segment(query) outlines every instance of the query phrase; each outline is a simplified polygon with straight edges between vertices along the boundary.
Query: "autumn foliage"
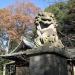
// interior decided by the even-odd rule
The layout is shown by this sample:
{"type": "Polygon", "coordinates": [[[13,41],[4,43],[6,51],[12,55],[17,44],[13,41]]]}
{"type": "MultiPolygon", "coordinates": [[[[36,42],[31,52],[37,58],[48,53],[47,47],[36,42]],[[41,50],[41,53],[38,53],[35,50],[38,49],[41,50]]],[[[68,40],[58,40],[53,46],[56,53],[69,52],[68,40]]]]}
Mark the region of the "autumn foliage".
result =
{"type": "Polygon", "coordinates": [[[12,5],[6,8],[2,9],[0,9],[0,29],[5,28],[6,28],[11,40],[15,40],[14,39],[18,42],[20,40],[20,36],[23,35],[24,32],[28,25],[28,27],[34,26],[34,18],[36,14],[40,11],[40,9],[36,7],[36,6],[31,3],[26,3],[28,4],[24,3],[19,3],[21,4],[13,5],[12,5]]]}

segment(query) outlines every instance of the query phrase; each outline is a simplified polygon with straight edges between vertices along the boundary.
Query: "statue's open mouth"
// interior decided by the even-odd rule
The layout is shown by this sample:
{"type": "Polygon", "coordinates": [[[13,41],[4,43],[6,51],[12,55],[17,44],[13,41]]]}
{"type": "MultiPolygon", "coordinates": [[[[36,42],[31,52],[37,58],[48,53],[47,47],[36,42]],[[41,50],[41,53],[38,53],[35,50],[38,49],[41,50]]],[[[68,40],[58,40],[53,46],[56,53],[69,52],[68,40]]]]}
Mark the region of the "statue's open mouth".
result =
{"type": "Polygon", "coordinates": [[[41,29],[46,28],[48,28],[50,25],[51,24],[43,23],[41,20],[40,23],[41,29]]]}

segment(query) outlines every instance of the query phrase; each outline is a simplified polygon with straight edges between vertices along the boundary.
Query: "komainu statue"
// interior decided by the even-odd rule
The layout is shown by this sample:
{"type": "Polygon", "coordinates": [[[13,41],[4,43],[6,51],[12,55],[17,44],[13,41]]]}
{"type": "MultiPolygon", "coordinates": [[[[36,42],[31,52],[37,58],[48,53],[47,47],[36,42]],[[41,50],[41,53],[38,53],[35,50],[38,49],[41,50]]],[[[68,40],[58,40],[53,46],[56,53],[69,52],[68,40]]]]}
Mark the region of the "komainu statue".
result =
{"type": "Polygon", "coordinates": [[[41,14],[40,12],[36,18],[35,17],[35,22],[37,34],[37,37],[34,41],[36,45],[37,46],[41,46],[47,43],[49,43],[51,47],[52,46],[59,47],[64,47],[61,41],[58,37],[56,28],[57,28],[58,25],[56,20],[53,14],[51,13],[45,12],[41,12],[41,14]]]}
{"type": "Polygon", "coordinates": [[[45,12],[41,12],[36,16],[35,20],[36,30],[36,34],[38,36],[34,39],[34,43],[27,41],[25,37],[24,36],[24,41],[26,44],[27,45],[31,47],[31,48],[40,47],[38,46],[43,46],[44,44],[48,44],[49,42],[50,46],[54,47],[52,46],[63,48],[64,47],[61,41],[58,37],[56,28],[57,28],[58,25],[56,20],[53,14],[51,13],[45,12]]]}

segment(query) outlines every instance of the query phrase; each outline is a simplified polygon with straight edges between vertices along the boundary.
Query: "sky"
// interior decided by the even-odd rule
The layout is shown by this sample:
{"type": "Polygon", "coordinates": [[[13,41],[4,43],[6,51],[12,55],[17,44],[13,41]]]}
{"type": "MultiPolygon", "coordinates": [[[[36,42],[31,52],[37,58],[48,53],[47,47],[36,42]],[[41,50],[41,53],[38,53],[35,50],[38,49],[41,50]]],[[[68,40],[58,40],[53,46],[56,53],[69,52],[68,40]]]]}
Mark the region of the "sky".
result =
{"type": "MultiPolygon", "coordinates": [[[[57,0],[27,0],[28,1],[32,2],[33,3],[38,7],[42,9],[43,9],[49,6],[50,3],[48,2],[53,2],[57,0]]],[[[0,8],[4,8],[12,4],[13,3],[15,3],[15,0],[0,0],[0,8]]],[[[60,0],[58,0],[58,1],[59,1],[60,0]]],[[[25,0],[25,1],[26,1],[26,0],[25,0]]]]}
{"type": "Polygon", "coordinates": [[[53,3],[59,2],[68,1],[66,0],[31,0],[31,2],[35,4],[37,6],[43,9],[44,9],[50,5],[55,4],[53,3]]]}
{"type": "Polygon", "coordinates": [[[13,0],[0,0],[0,8],[4,8],[10,5],[11,3],[12,5],[13,0]]]}
{"type": "Polygon", "coordinates": [[[49,6],[49,4],[44,0],[32,0],[31,2],[33,3],[38,7],[42,9],[43,9],[49,6]]]}

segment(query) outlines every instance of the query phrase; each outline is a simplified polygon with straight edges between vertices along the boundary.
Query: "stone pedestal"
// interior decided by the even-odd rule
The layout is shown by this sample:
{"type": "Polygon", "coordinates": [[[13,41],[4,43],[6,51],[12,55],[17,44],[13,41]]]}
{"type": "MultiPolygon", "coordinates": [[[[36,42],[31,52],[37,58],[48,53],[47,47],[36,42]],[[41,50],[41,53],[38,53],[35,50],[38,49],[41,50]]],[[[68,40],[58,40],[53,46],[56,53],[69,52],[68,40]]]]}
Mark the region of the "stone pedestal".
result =
{"type": "Polygon", "coordinates": [[[30,57],[30,75],[68,75],[67,66],[67,60],[64,58],[54,54],[44,54],[42,55],[38,55],[30,57]]]}

